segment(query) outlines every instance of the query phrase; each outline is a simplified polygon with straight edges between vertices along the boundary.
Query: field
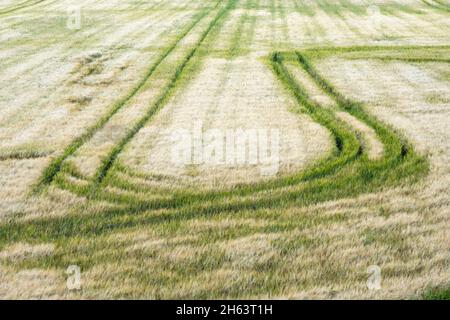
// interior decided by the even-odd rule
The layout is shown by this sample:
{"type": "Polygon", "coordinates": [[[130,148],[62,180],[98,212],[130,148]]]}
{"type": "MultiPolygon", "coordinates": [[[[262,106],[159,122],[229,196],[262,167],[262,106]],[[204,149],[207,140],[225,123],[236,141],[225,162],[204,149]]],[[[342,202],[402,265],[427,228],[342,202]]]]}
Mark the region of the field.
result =
{"type": "Polygon", "coordinates": [[[133,298],[160,299],[240,299],[247,298],[304,299],[395,299],[450,298],[450,1],[443,0],[83,0],[1,0],[0,13],[0,298],[74,299],[133,298]],[[175,132],[185,140],[173,142],[175,132]]]}

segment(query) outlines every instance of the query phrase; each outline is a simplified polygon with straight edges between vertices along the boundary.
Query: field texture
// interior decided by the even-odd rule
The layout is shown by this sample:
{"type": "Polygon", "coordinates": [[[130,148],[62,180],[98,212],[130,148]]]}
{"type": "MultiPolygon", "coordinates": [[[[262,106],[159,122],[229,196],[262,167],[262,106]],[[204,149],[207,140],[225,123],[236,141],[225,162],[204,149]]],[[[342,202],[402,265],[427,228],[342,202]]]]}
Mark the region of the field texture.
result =
{"type": "Polygon", "coordinates": [[[450,277],[450,2],[445,0],[146,0],[1,0],[0,7],[0,298],[147,298],[151,299],[272,298],[308,299],[323,298],[449,298],[450,277]],[[175,132],[192,133],[178,146],[189,155],[174,163],[175,132]],[[234,142],[243,139],[244,159],[239,158],[234,142]],[[270,152],[252,149],[252,141],[260,147],[270,139],[270,152]]]}

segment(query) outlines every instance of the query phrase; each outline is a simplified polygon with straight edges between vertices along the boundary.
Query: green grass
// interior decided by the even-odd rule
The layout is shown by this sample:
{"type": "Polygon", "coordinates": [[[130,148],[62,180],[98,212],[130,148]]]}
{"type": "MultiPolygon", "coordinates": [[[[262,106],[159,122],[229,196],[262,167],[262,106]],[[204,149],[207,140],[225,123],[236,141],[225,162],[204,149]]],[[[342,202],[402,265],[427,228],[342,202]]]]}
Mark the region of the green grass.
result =
{"type": "Polygon", "coordinates": [[[450,300],[450,286],[446,286],[448,287],[438,288],[432,289],[427,291],[423,296],[423,299],[426,300],[450,300]]]}
{"type": "Polygon", "coordinates": [[[429,6],[438,10],[441,10],[446,12],[450,12],[450,6],[448,3],[444,3],[444,1],[438,0],[420,0],[424,3],[429,6]]]}

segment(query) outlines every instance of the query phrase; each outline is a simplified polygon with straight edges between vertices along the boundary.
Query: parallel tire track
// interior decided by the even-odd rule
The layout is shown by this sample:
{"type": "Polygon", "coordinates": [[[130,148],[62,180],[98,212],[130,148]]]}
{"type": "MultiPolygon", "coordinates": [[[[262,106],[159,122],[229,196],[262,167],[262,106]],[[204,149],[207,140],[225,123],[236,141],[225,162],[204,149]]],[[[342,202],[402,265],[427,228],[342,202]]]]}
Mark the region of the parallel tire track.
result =
{"type": "Polygon", "coordinates": [[[446,4],[441,1],[437,0],[420,0],[427,5],[436,9],[445,11],[450,12],[450,5],[446,4]]]}
{"type": "Polygon", "coordinates": [[[364,180],[372,180],[377,175],[389,177],[396,174],[395,170],[403,167],[399,181],[416,175],[406,169],[410,166],[419,165],[418,174],[424,170],[423,159],[415,155],[411,146],[403,142],[395,133],[366,114],[359,104],[346,99],[321,76],[301,53],[294,53],[299,64],[316,83],[320,87],[336,101],[342,110],[349,113],[375,130],[386,147],[386,153],[381,161],[369,161],[362,147],[362,143],[349,128],[341,125],[332,112],[310,101],[307,94],[284,66],[283,62],[285,54],[277,53],[271,57],[272,66],[276,74],[295,98],[306,110],[313,119],[328,128],[335,138],[336,144],[336,155],[310,169],[292,176],[256,184],[239,186],[231,190],[202,192],[186,190],[178,191],[162,191],[158,192],[157,188],[148,188],[115,178],[107,180],[101,189],[96,187],[94,195],[88,188],[71,185],[62,179],[59,185],[81,196],[86,196],[94,200],[105,200],[112,203],[129,205],[132,211],[140,212],[144,210],[185,208],[199,212],[211,213],[223,211],[235,211],[265,207],[276,207],[284,203],[295,202],[305,204],[326,199],[335,199],[346,195],[353,195],[365,191],[369,192],[384,184],[384,181],[379,181],[372,186],[364,180]],[[352,176],[346,176],[345,172],[350,165],[360,170],[361,188],[351,191],[352,176]],[[105,190],[108,185],[127,191],[134,191],[136,195],[125,195],[105,190]],[[145,199],[146,194],[157,194],[166,195],[171,193],[171,197],[164,199],[145,199]],[[258,198],[269,189],[272,194],[270,198],[258,198]],[[323,183],[328,184],[324,192],[323,183]]]}
{"type": "Polygon", "coordinates": [[[217,23],[228,11],[234,7],[237,1],[235,0],[229,0],[226,6],[219,11],[214,20],[210,22],[207,29],[202,34],[199,40],[194,47],[188,54],[182,62],[176,69],[174,74],[171,79],[169,84],[148,111],[133,127],[128,133],[116,146],[105,159],[95,176],[94,183],[98,186],[103,180],[119,154],[128,143],[142,128],[163,106],[172,92],[186,67],[199,48],[217,23]]]}
{"type": "Polygon", "coordinates": [[[357,153],[352,159],[353,152],[360,150],[359,140],[355,140],[353,132],[348,132],[344,126],[337,128],[342,141],[337,140],[338,156],[327,162],[318,164],[299,180],[293,178],[277,180],[271,184],[259,184],[229,192],[208,194],[173,192],[168,200],[163,197],[151,202],[152,193],[144,193],[140,199],[138,194],[133,198],[101,190],[93,198],[89,188],[66,183],[65,188],[81,196],[89,197],[93,201],[105,200],[119,205],[87,215],[83,213],[61,217],[48,217],[0,225],[0,247],[12,242],[33,239],[33,241],[41,239],[46,241],[70,238],[76,236],[95,237],[115,230],[155,225],[172,221],[182,221],[205,216],[239,213],[248,210],[284,208],[288,206],[304,206],[330,200],[356,196],[362,193],[371,192],[402,183],[412,183],[417,181],[428,172],[428,165],[424,158],[416,154],[411,146],[407,143],[395,132],[364,112],[359,104],[348,100],[334,88],[316,70],[306,55],[299,52],[275,53],[270,61],[276,75],[301,105],[311,108],[311,113],[316,113],[315,117],[328,124],[332,123],[332,114],[325,113],[307,100],[307,95],[283,65],[283,61],[289,59],[297,61],[318,85],[338,103],[340,108],[356,117],[374,129],[385,147],[385,152],[382,159],[374,161],[368,159],[366,154],[357,153]],[[284,186],[278,190],[266,190],[276,186],[284,186]],[[168,210],[155,212],[155,208],[164,208],[168,210]],[[340,167],[332,167],[340,161],[340,167]]]}
{"type": "Polygon", "coordinates": [[[84,134],[75,139],[64,151],[60,156],[54,159],[46,169],[45,169],[41,178],[34,189],[36,193],[40,191],[46,186],[49,185],[60,171],[63,163],[67,158],[73,154],[85,143],[94,136],[95,133],[100,129],[125,105],[143,88],[149,79],[162,62],[194,28],[200,21],[221,4],[223,0],[219,0],[213,8],[203,11],[174,42],[171,46],[166,49],[156,62],[152,64],[142,79],[127,95],[115,103],[108,113],[100,119],[92,126],[86,130],[84,134]]]}
{"type": "Polygon", "coordinates": [[[49,156],[52,152],[31,151],[18,151],[16,152],[6,153],[0,154],[0,161],[13,160],[19,160],[34,159],[41,158],[49,156]]]}

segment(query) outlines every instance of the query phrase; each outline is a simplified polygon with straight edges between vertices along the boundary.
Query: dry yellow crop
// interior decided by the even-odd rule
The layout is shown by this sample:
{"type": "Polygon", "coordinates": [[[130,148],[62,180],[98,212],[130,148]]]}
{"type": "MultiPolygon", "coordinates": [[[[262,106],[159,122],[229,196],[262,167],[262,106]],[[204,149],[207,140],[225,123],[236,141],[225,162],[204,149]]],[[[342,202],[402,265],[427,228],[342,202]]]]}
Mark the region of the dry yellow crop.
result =
{"type": "Polygon", "coordinates": [[[154,299],[270,298],[308,299],[313,298],[448,298],[450,268],[450,12],[444,1],[286,0],[82,0],[7,0],[0,3],[0,298],[55,299],[143,298],[154,299]]]}

